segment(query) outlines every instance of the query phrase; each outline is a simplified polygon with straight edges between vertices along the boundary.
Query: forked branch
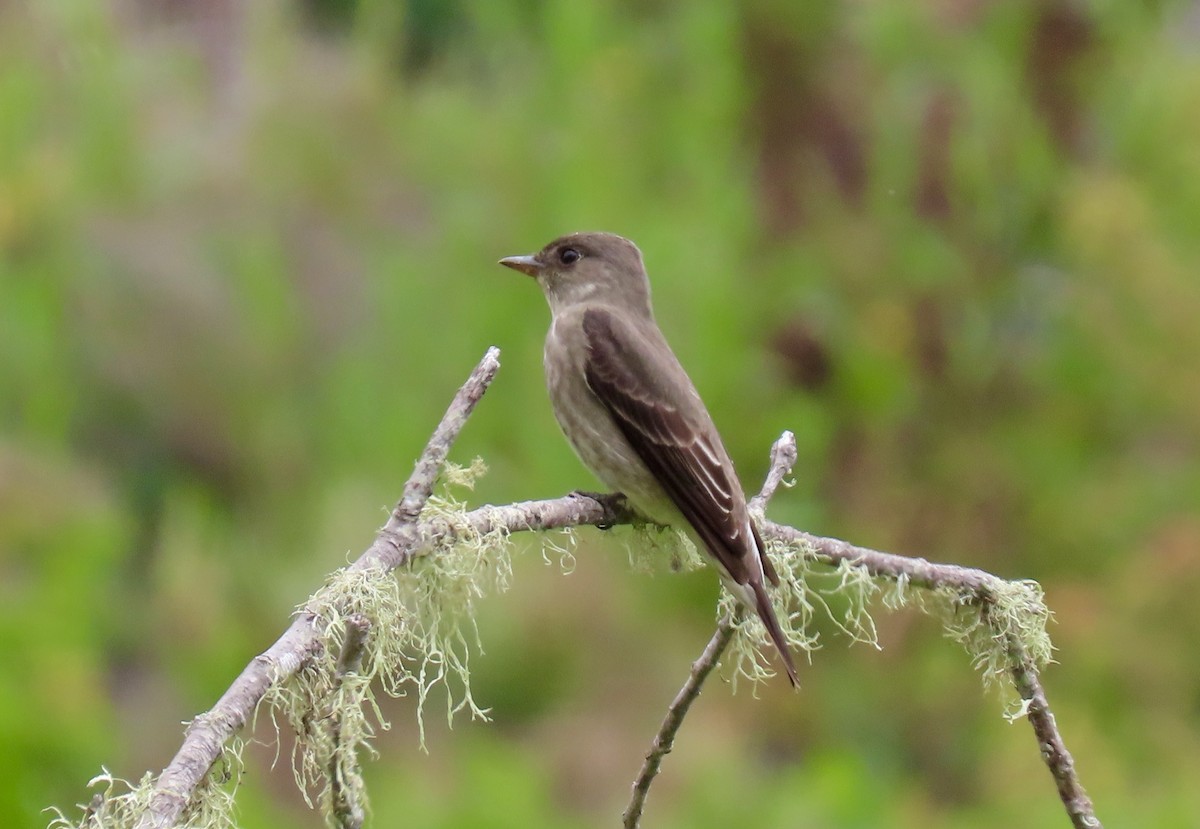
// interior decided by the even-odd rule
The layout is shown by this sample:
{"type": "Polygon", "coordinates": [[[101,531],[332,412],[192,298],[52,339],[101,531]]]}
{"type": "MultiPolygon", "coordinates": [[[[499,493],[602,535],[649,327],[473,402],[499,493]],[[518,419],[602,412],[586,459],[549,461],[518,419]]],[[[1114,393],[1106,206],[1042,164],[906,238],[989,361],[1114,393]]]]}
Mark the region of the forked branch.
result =
{"type": "MultiPolygon", "coordinates": [[[[423,510],[452,443],[499,368],[499,351],[491,348],[455,397],[417,463],[400,500],[374,542],[349,568],[391,570],[463,536],[502,532],[538,531],[587,525],[606,526],[629,523],[633,518],[619,496],[570,495],[562,498],[482,507],[452,518],[423,516],[423,510]]],[[[146,808],[137,819],[137,829],[167,829],[181,822],[199,787],[228,741],[248,722],[267,690],[289,680],[324,652],[325,646],[312,613],[301,611],[275,644],[251,661],[210,711],[194,719],[177,754],[154,782],[146,808]]],[[[929,589],[950,589],[963,599],[988,608],[1009,583],[981,570],[932,563],[857,547],[844,541],[819,537],[763,519],[758,523],[763,537],[790,544],[807,544],[815,560],[838,567],[847,561],[880,579],[900,580],[929,589]]],[[[1008,664],[1058,790],[1076,829],[1096,829],[1100,826],[1059,733],[1038,678],[1038,666],[1015,636],[1009,639],[1008,664]]],[[[638,781],[642,798],[626,814],[626,826],[636,826],[645,795],[691,703],[730,640],[736,620],[723,620],[669,711],[638,781]]],[[[784,479],[795,457],[794,443],[787,432],[773,451],[772,468],[762,493],[751,503],[757,513],[784,479]]],[[[338,821],[350,827],[358,822],[358,809],[348,802],[338,821]]],[[[346,671],[358,660],[353,640],[341,654],[346,671]]]]}
{"type": "MultiPolygon", "coordinates": [[[[984,571],[890,554],[856,546],[841,540],[815,536],[759,517],[758,524],[764,537],[791,545],[805,544],[817,560],[833,567],[848,565],[861,567],[877,579],[900,581],[930,590],[951,589],[963,604],[979,605],[982,619],[1007,650],[1007,665],[1015,687],[1024,702],[1022,713],[1028,717],[1047,765],[1074,829],[1102,829],[1091,801],[1080,783],[1072,758],[1060,734],[1039,679],[1038,664],[1021,641],[993,611],[998,597],[1010,583],[984,571]]],[[[629,829],[637,828],[652,781],[660,770],[663,757],[670,751],[688,710],[731,641],[737,620],[722,619],[700,658],[695,662],[684,686],[672,702],[633,785],[631,800],[624,814],[624,826],[629,829]]],[[[761,492],[751,500],[750,507],[760,516],[779,485],[785,481],[798,457],[793,433],[786,431],[771,449],[771,465],[761,492]]]]}

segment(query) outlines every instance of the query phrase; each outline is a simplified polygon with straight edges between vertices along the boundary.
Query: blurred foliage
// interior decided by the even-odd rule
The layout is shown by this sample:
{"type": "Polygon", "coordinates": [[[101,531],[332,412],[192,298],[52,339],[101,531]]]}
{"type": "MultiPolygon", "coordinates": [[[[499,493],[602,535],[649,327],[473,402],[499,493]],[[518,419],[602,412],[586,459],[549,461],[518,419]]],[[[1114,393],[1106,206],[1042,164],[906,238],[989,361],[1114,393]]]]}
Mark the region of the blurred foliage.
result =
{"type": "MultiPolygon", "coordinates": [[[[0,2],[0,663],[0,825],[38,825],[41,807],[79,802],[101,764],[131,779],[165,764],[180,740],[178,722],[207,707],[329,571],[366,545],[450,396],[488,344],[501,345],[505,367],[454,452],[490,462],[477,497],[499,503],[595,486],[557,435],[542,385],[538,354],[548,315],[535,288],[492,264],[573,229],[606,229],[633,237],[647,254],[662,324],[704,393],[748,484],[765,470],[769,443],[786,427],[800,439],[798,487],[775,498],[775,518],[870,545],[1044,582],[1061,660],[1044,677],[1069,746],[1108,826],[1200,826],[1200,463],[1200,17],[1195,4],[1019,0],[1010,3],[514,2],[97,3],[0,2]]],[[[659,716],[712,629],[712,573],[650,579],[630,574],[619,543],[593,533],[565,577],[524,540],[513,592],[485,603],[476,690],[496,720],[430,734],[430,755],[418,752],[408,699],[387,709],[396,724],[369,767],[376,826],[612,826],[659,716]]],[[[831,630],[795,698],[782,682],[755,698],[713,687],[693,712],[648,805],[653,826],[1061,827],[1066,821],[1026,726],[1008,727],[959,652],[917,615],[880,617],[883,652],[844,648],[831,630]]],[[[240,806],[245,826],[319,826],[266,748],[252,755],[240,806]]]]}

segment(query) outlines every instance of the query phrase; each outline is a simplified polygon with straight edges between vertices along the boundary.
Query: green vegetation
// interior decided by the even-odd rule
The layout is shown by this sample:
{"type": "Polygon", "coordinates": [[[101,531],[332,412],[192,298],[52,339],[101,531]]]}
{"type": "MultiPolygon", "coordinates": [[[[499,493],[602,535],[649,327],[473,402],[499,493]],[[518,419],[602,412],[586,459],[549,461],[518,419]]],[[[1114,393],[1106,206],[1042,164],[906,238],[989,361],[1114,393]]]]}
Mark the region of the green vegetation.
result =
{"type": "MultiPolygon", "coordinates": [[[[757,487],[775,437],[792,428],[800,446],[796,488],[779,492],[768,511],[778,521],[885,550],[970,565],[1044,586],[1058,661],[1043,677],[1064,735],[1106,826],[1192,827],[1200,823],[1200,364],[1200,58],[1189,4],[955,4],[462,2],[259,4],[233,18],[217,4],[122,4],[120,13],[78,0],[0,5],[0,646],[0,826],[44,825],[43,807],[84,802],[101,767],[132,781],[168,762],[183,730],[284,627],[293,607],[370,541],[452,393],[489,344],[500,345],[504,367],[452,453],[490,465],[469,502],[510,502],[596,487],[559,437],[542,385],[539,354],[548,314],[535,288],[493,262],[573,229],[606,229],[635,238],[646,254],[661,323],[704,394],[748,488],[757,487]]],[[[712,572],[632,574],[620,532],[580,531],[543,554],[536,539],[517,540],[509,591],[471,602],[484,653],[471,659],[471,697],[494,722],[427,720],[423,754],[413,696],[378,703],[389,722],[365,771],[375,826],[613,826],[662,712],[711,632],[716,588],[712,572]]],[[[962,653],[923,615],[876,604],[867,648],[818,613],[820,640],[794,697],[781,681],[733,696],[715,681],[694,709],[647,805],[647,827],[1061,827],[1067,822],[1026,726],[1009,727],[962,653]]],[[[287,728],[281,746],[247,743],[237,815],[244,827],[320,826],[291,783],[287,728]]],[[[827,615],[862,620],[853,604],[827,615]]]]}

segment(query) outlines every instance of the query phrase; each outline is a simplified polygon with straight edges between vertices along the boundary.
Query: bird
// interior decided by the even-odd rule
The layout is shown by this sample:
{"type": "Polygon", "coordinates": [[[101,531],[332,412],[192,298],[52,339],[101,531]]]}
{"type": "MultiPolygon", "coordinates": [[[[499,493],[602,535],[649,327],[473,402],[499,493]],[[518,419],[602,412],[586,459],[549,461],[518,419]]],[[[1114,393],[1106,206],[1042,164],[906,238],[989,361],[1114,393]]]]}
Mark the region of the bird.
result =
{"type": "Polygon", "coordinates": [[[545,295],[552,317],[544,348],[544,368],[549,395],[558,425],[582,462],[607,486],[623,494],[628,505],[646,521],[684,530],[714,561],[722,581],[737,600],[760,617],[781,658],[793,687],[798,687],[797,671],[765,585],[780,583],[749,509],[731,460],[704,402],[659,328],[652,309],[650,286],[641,251],[632,241],[612,233],[578,232],[559,237],[534,254],[504,257],[498,263],[534,278],[545,295]]]}

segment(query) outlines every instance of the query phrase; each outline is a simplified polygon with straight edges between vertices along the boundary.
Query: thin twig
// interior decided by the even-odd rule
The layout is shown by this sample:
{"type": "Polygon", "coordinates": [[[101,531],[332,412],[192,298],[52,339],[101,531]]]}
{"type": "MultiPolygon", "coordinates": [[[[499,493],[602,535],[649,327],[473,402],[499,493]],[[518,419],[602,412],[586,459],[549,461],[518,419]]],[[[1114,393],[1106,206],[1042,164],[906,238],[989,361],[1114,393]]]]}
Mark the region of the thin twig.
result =
{"type": "Polygon", "coordinates": [[[500,367],[498,347],[491,347],[457,393],[428,442],[407,482],[401,499],[382,531],[394,531],[402,525],[411,524],[416,521],[432,493],[435,483],[451,447],[478,403],[490,385],[500,367]]]}
{"type": "Polygon", "coordinates": [[[1012,675],[1015,687],[1025,703],[1025,711],[1039,745],[1041,755],[1055,782],[1057,790],[1075,829],[1102,829],[1102,824],[1096,816],[1092,802],[1081,784],[1074,766],[1074,761],[1063,740],[1041,684],[1038,671],[1018,639],[1010,634],[1007,638],[1012,675]]]}
{"type": "Polygon", "coordinates": [[[787,486],[793,485],[785,482],[797,461],[797,447],[794,433],[785,430],[772,446],[770,454],[770,466],[761,491],[749,501],[749,506],[752,511],[761,515],[781,484],[787,486]]]}
{"type": "Polygon", "coordinates": [[[623,815],[623,824],[626,829],[636,829],[639,825],[651,784],[659,772],[663,759],[673,748],[675,738],[691,705],[699,695],[704,681],[716,666],[732,639],[736,628],[736,620],[727,617],[719,623],[715,632],[699,658],[692,664],[688,678],[669,706],[633,786],[631,799],[623,815]]]}
{"type": "Polygon", "coordinates": [[[982,570],[954,565],[931,563],[925,559],[898,555],[857,546],[843,540],[818,536],[764,519],[757,523],[764,538],[778,540],[790,545],[806,544],[813,550],[815,561],[835,566],[844,562],[863,567],[873,576],[895,580],[903,579],[912,585],[929,589],[949,587],[965,595],[971,595],[986,602],[997,589],[1007,583],[1004,579],[982,570]]]}
{"type": "MultiPolygon", "coordinates": [[[[177,824],[195,791],[231,736],[245,725],[259,701],[272,685],[287,680],[323,649],[311,612],[301,612],[280,638],[269,649],[253,659],[210,711],[197,717],[190,726],[181,748],[157,779],[148,805],[137,825],[137,829],[167,829],[177,824]]],[[[371,547],[351,567],[357,569],[372,567],[394,568],[409,559],[421,535],[414,528],[415,520],[428,497],[451,444],[499,369],[499,349],[490,348],[456,395],[418,461],[401,500],[371,547]]]]}
{"type": "MultiPolygon", "coordinates": [[[[733,616],[722,619],[701,656],[693,663],[689,676],[669,707],[632,788],[631,799],[623,815],[625,829],[637,829],[651,785],[659,772],[664,758],[672,749],[675,738],[691,705],[699,695],[705,680],[714,668],[730,642],[743,611],[739,605],[733,616]]],[[[770,466],[761,490],[750,502],[751,509],[760,517],[771,498],[791,471],[797,459],[796,441],[792,432],[786,430],[771,448],[770,466]]]]}

